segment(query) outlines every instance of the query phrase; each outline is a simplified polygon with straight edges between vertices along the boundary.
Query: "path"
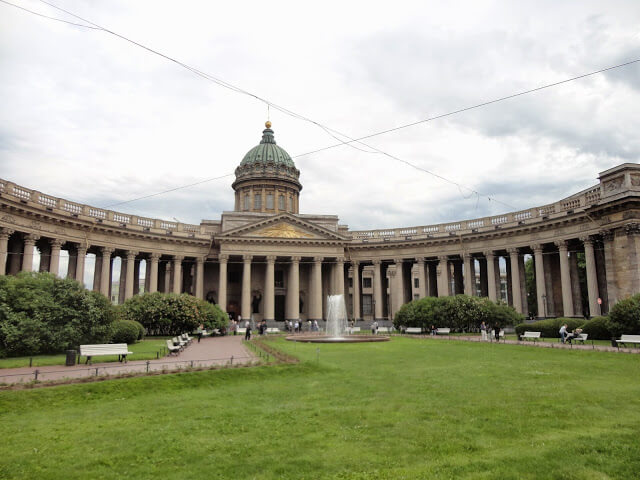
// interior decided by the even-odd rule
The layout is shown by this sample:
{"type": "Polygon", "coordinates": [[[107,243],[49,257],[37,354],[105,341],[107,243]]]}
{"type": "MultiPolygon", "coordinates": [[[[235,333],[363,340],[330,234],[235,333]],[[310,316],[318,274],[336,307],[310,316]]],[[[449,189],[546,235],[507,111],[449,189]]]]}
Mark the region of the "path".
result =
{"type": "Polygon", "coordinates": [[[203,338],[199,343],[196,338],[186,349],[177,356],[167,356],[157,360],[141,361],[133,361],[126,363],[113,362],[97,363],[90,365],[79,364],[69,367],[61,365],[36,367],[26,367],[0,370],[0,383],[12,384],[33,381],[37,370],[38,380],[46,381],[81,378],[99,375],[116,375],[121,373],[170,370],[181,368],[198,367],[230,364],[241,364],[250,362],[255,359],[255,355],[242,344],[243,336],[226,336],[224,337],[211,337],[203,338]]]}

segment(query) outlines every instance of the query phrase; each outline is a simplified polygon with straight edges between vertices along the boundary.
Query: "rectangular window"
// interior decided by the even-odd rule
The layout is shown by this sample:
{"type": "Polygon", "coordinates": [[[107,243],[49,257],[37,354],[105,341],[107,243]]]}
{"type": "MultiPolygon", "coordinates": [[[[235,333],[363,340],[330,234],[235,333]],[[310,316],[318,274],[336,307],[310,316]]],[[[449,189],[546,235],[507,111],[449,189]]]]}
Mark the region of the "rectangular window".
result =
{"type": "Polygon", "coordinates": [[[270,193],[266,195],[266,209],[267,209],[271,210],[274,209],[274,195],[270,193]]]}
{"type": "Polygon", "coordinates": [[[260,194],[256,195],[254,195],[254,210],[256,209],[260,209],[262,208],[262,204],[261,202],[262,198],[260,194]]]}
{"type": "Polygon", "coordinates": [[[362,282],[363,289],[364,288],[372,288],[372,278],[370,277],[363,277],[362,282]]]}
{"type": "Polygon", "coordinates": [[[419,288],[419,278],[414,278],[414,288],[419,288]]]}
{"type": "Polygon", "coordinates": [[[372,315],[372,295],[363,295],[362,298],[362,314],[365,315],[372,315]]]}
{"type": "Polygon", "coordinates": [[[250,195],[245,195],[244,198],[244,210],[250,210],[250,195]]]}
{"type": "Polygon", "coordinates": [[[351,277],[349,277],[348,281],[348,285],[351,289],[353,286],[353,278],[351,277]]]}
{"type": "Polygon", "coordinates": [[[420,298],[418,294],[414,294],[414,300],[418,300],[420,298]]]}
{"type": "Polygon", "coordinates": [[[285,209],[285,197],[284,195],[280,195],[279,198],[279,205],[278,207],[280,211],[284,211],[285,209]]]}

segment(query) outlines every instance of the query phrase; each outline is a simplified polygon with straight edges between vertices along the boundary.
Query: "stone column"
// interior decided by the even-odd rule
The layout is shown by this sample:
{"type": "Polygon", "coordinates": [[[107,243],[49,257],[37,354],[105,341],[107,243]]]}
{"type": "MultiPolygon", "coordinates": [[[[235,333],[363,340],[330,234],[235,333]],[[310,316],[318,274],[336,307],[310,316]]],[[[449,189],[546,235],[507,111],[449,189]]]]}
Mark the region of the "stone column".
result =
{"type": "Polygon", "coordinates": [[[543,254],[543,249],[542,245],[538,244],[531,247],[534,251],[535,275],[537,295],[538,317],[547,317],[547,306],[546,302],[547,300],[543,254]]]}
{"type": "Polygon", "coordinates": [[[158,264],[161,254],[153,252],[155,253],[151,253],[150,258],[148,264],[148,268],[149,284],[148,291],[151,293],[157,292],[158,288],[158,264]]]}
{"type": "Polygon", "coordinates": [[[243,255],[243,275],[242,280],[241,303],[241,315],[244,320],[249,320],[251,316],[251,269],[252,255],[243,255]]]}
{"type": "Polygon", "coordinates": [[[322,265],[323,257],[314,257],[313,261],[314,261],[312,268],[311,280],[310,309],[308,319],[313,320],[322,320],[323,305],[322,292],[322,265]]]}
{"type": "Polygon", "coordinates": [[[373,290],[374,298],[373,296],[374,308],[374,320],[383,320],[382,285],[381,261],[376,259],[372,261],[374,267],[373,290]]]}
{"type": "Polygon", "coordinates": [[[474,261],[473,256],[469,253],[464,253],[463,257],[464,271],[464,293],[470,296],[474,296],[474,289],[475,279],[473,274],[472,276],[473,269],[471,265],[474,261]]]}
{"type": "Polygon", "coordinates": [[[487,270],[487,274],[488,296],[490,300],[494,302],[497,301],[496,276],[495,259],[493,251],[485,251],[484,254],[486,258],[487,270]]]}
{"type": "Polygon", "coordinates": [[[567,242],[563,240],[555,242],[555,244],[559,250],[559,259],[561,279],[563,314],[566,317],[573,317],[574,315],[572,290],[567,242]]]}
{"type": "Polygon", "coordinates": [[[300,318],[300,302],[299,271],[299,263],[302,257],[294,256],[291,259],[291,263],[289,267],[286,298],[286,320],[290,320],[294,322],[300,318]]]}
{"type": "Polygon", "coordinates": [[[182,293],[182,262],[185,256],[174,256],[173,263],[173,292],[178,294],[182,293]]]}
{"type": "MultiPolygon", "coordinates": [[[[336,294],[345,295],[345,280],[344,267],[345,257],[337,257],[335,266],[336,272],[335,278],[336,280],[336,294]]],[[[346,305],[346,298],[345,303],[346,305]]]]}
{"type": "MultiPolygon", "coordinates": [[[[127,269],[128,265],[126,261],[126,255],[120,257],[120,271],[119,284],[118,299],[118,303],[121,304],[125,301],[126,292],[127,276],[127,269]]],[[[112,259],[112,264],[111,269],[113,272],[113,262],[116,258],[112,259]]]]}
{"type": "Polygon", "coordinates": [[[276,256],[271,255],[266,257],[267,262],[266,267],[264,293],[265,291],[264,308],[264,319],[268,321],[275,321],[275,266],[276,256]]]}
{"type": "Polygon", "coordinates": [[[136,281],[134,273],[135,273],[135,259],[138,253],[139,252],[133,251],[127,251],[126,256],[126,273],[125,288],[125,292],[124,301],[133,297],[134,289],[134,282],[136,281]]]}
{"type": "Polygon", "coordinates": [[[586,271],[588,295],[590,315],[593,317],[600,315],[600,309],[597,300],[599,296],[597,280],[596,267],[593,245],[593,241],[587,237],[582,239],[584,245],[586,266],[586,271]]]}
{"type": "Polygon", "coordinates": [[[352,318],[354,320],[358,320],[361,318],[360,309],[360,286],[359,261],[352,261],[352,279],[353,283],[352,298],[352,307],[353,305],[352,318]]]}
{"type": "Polygon", "coordinates": [[[15,232],[12,230],[7,228],[1,227],[0,230],[0,275],[4,275],[6,272],[8,253],[8,240],[11,234],[15,232]]]}
{"type": "Polygon", "coordinates": [[[100,292],[110,300],[110,294],[111,262],[111,255],[115,249],[108,247],[103,247],[100,249],[101,253],[101,267],[100,288],[100,292]]]}
{"type": "Polygon", "coordinates": [[[225,254],[221,254],[218,256],[219,268],[219,278],[218,287],[219,297],[218,302],[221,309],[226,313],[227,303],[227,270],[228,260],[229,256],[225,254]]]}
{"type": "Polygon", "coordinates": [[[79,282],[84,285],[84,278],[86,258],[87,251],[87,247],[79,244],[76,249],[77,255],[75,273],[75,280],[79,282]]]}
{"type": "Polygon", "coordinates": [[[167,261],[165,266],[164,281],[164,292],[162,293],[170,293],[171,291],[171,270],[172,270],[170,261],[167,261]]]}
{"type": "Polygon", "coordinates": [[[604,262],[606,282],[606,295],[609,308],[617,302],[620,294],[619,293],[616,278],[616,269],[614,263],[614,247],[615,235],[613,231],[609,230],[600,231],[604,249],[604,256],[605,262],[604,262]]]}
{"type": "Polygon", "coordinates": [[[33,271],[33,266],[34,250],[36,241],[40,238],[38,235],[29,234],[24,236],[24,246],[22,266],[22,271],[33,271]]]}
{"type": "Polygon", "coordinates": [[[419,281],[418,294],[421,299],[427,296],[427,277],[425,269],[425,259],[422,257],[417,257],[415,260],[418,267],[418,277],[419,281]]]}
{"type": "Polygon", "coordinates": [[[395,279],[393,292],[392,296],[393,300],[393,317],[395,314],[401,307],[404,303],[404,292],[405,288],[404,284],[403,267],[403,259],[401,258],[394,259],[395,267],[395,279]]]}
{"type": "Polygon", "coordinates": [[[522,307],[522,292],[520,278],[520,269],[518,248],[509,248],[508,251],[510,259],[511,276],[513,305],[515,310],[520,313],[524,313],[522,307]]]}
{"type": "Polygon", "coordinates": [[[520,279],[522,309],[523,314],[528,317],[529,313],[528,300],[528,295],[526,283],[526,270],[525,266],[524,255],[518,255],[517,260],[518,267],[520,279]]]}
{"type": "Polygon", "coordinates": [[[49,272],[57,276],[58,276],[59,272],[60,254],[61,247],[63,243],[60,239],[54,239],[50,241],[50,253],[49,272]]]}
{"type": "Polygon", "coordinates": [[[195,290],[195,296],[200,299],[204,299],[204,257],[196,257],[196,267],[195,290]]]}
{"type": "Polygon", "coordinates": [[[436,272],[437,274],[437,279],[438,297],[449,296],[450,284],[450,273],[448,260],[448,256],[438,256],[439,261],[436,272]]]}

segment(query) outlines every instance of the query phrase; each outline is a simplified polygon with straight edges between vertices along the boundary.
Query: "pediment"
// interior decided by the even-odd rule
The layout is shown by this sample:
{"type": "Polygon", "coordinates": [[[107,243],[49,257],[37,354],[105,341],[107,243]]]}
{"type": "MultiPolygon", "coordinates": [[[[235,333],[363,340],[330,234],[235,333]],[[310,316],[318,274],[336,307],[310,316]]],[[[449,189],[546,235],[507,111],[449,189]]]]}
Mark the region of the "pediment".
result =
{"type": "Polygon", "coordinates": [[[348,240],[347,238],[323,227],[308,221],[303,220],[289,214],[280,214],[268,219],[256,222],[234,229],[225,232],[221,235],[217,236],[219,238],[239,238],[293,240],[320,240],[343,241],[348,240]]]}

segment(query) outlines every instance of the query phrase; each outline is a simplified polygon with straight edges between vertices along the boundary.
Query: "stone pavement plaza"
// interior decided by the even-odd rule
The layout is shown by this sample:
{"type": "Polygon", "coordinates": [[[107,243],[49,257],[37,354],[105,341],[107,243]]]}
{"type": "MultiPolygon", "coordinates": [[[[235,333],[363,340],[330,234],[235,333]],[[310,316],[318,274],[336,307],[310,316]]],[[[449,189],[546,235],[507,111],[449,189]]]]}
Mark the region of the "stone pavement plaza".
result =
{"type": "Polygon", "coordinates": [[[87,366],[83,363],[70,366],[59,365],[36,367],[26,367],[10,369],[0,369],[0,383],[10,384],[30,382],[36,378],[34,372],[38,370],[38,380],[45,381],[59,381],[65,379],[75,379],[96,376],[96,369],[98,375],[116,375],[124,373],[129,373],[151,371],[174,370],[181,368],[200,367],[233,364],[246,364],[256,359],[255,355],[242,344],[243,336],[233,336],[204,338],[198,343],[196,338],[186,349],[177,356],[167,356],[157,360],[131,361],[127,363],[111,362],[99,363],[99,357],[95,357],[98,362],[87,366]]]}

